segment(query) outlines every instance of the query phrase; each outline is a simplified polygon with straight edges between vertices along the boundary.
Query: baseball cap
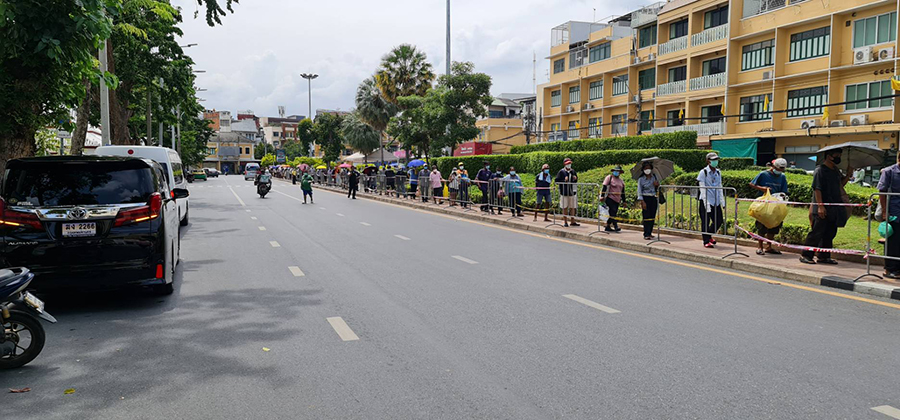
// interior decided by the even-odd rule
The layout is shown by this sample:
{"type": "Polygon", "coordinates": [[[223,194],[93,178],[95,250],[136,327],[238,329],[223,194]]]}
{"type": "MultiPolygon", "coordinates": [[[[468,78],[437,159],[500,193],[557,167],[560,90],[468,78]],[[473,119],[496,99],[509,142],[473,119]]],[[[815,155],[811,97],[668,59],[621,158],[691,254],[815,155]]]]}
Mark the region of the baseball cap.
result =
{"type": "Polygon", "coordinates": [[[777,168],[783,169],[787,167],[787,163],[786,159],[780,158],[779,158],[772,161],[772,165],[777,168]]]}
{"type": "Polygon", "coordinates": [[[719,157],[716,152],[711,152],[706,155],[707,160],[718,160],[719,158],[719,157]]]}
{"type": "Polygon", "coordinates": [[[572,163],[572,160],[569,158],[565,158],[564,160],[564,164],[567,164],[572,163]]]}

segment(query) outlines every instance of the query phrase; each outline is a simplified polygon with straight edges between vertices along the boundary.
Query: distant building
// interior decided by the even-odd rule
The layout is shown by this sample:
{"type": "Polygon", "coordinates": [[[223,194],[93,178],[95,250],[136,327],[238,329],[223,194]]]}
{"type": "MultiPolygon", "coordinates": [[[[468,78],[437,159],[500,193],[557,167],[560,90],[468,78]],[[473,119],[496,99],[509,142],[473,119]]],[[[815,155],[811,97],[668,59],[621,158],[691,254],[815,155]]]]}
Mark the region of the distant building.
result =
{"type": "Polygon", "coordinates": [[[263,141],[277,148],[281,147],[283,142],[296,139],[296,130],[298,125],[305,117],[301,115],[293,115],[286,117],[263,117],[259,118],[259,124],[261,131],[263,141]]]}
{"type": "Polygon", "coordinates": [[[502,154],[509,153],[510,148],[515,145],[523,145],[527,143],[527,137],[525,132],[526,122],[533,121],[535,98],[534,94],[522,94],[506,93],[496,97],[488,108],[488,116],[475,122],[475,126],[481,130],[478,137],[469,142],[461,144],[454,152],[454,156],[460,156],[485,153],[502,154]],[[531,119],[526,119],[523,110],[523,104],[528,104],[531,119]]]}

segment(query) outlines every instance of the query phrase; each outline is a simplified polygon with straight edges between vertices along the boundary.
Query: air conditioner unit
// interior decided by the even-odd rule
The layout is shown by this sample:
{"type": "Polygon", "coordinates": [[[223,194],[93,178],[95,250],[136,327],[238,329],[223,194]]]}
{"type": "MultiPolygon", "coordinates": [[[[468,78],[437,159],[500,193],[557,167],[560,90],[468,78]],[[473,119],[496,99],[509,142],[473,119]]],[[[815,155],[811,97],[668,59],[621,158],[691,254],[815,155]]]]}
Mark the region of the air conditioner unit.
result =
{"type": "Polygon", "coordinates": [[[858,126],[867,125],[868,123],[868,114],[859,114],[861,115],[856,115],[851,117],[850,121],[850,125],[853,126],[858,126]]]}
{"type": "Polygon", "coordinates": [[[801,128],[804,129],[813,128],[817,126],[817,120],[815,119],[810,119],[808,120],[803,120],[801,123],[801,128]]]}
{"type": "Polygon", "coordinates": [[[769,80],[773,78],[773,71],[764,71],[762,74],[762,80],[769,80]]]}
{"type": "Polygon", "coordinates": [[[640,94],[635,94],[633,98],[633,102],[641,102],[641,99],[640,94]]]}
{"type": "Polygon", "coordinates": [[[879,51],[878,54],[878,60],[880,61],[893,59],[894,57],[894,47],[887,47],[889,48],[884,48],[879,51]]]}
{"type": "Polygon", "coordinates": [[[584,109],[594,109],[594,105],[591,103],[587,103],[584,105],[584,109]]]}
{"type": "Polygon", "coordinates": [[[657,93],[656,92],[652,92],[652,98],[655,99],[657,95],[657,93]]]}
{"type": "Polygon", "coordinates": [[[568,107],[567,105],[566,112],[572,113],[570,112],[575,112],[575,108],[573,106],[569,105],[568,107]]]}
{"type": "Polygon", "coordinates": [[[648,61],[651,61],[655,59],[656,58],[656,54],[652,53],[651,52],[648,56],[648,61]]]}
{"type": "Polygon", "coordinates": [[[872,61],[872,50],[871,46],[857,48],[853,50],[854,57],[853,58],[853,64],[860,64],[867,63],[872,61]]]}
{"type": "Polygon", "coordinates": [[[829,126],[832,127],[843,127],[847,126],[847,122],[843,120],[833,120],[835,121],[830,121],[829,126]]]}
{"type": "Polygon", "coordinates": [[[641,58],[639,56],[635,56],[637,57],[634,57],[634,64],[638,64],[641,63],[641,58]]]}

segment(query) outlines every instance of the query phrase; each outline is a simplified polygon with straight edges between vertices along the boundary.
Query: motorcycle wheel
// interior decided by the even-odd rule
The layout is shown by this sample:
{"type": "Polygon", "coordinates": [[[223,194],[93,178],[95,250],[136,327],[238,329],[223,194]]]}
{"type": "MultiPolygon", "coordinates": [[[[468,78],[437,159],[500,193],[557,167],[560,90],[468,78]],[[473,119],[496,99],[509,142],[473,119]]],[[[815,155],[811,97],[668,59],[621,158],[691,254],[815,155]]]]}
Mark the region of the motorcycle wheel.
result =
{"type": "Polygon", "coordinates": [[[46,337],[44,328],[38,319],[29,313],[15,310],[11,310],[9,318],[3,321],[3,333],[8,341],[4,343],[0,343],[0,349],[11,340],[15,345],[12,355],[0,355],[0,369],[10,369],[20,367],[34,360],[40,353],[44,346],[46,337]]]}

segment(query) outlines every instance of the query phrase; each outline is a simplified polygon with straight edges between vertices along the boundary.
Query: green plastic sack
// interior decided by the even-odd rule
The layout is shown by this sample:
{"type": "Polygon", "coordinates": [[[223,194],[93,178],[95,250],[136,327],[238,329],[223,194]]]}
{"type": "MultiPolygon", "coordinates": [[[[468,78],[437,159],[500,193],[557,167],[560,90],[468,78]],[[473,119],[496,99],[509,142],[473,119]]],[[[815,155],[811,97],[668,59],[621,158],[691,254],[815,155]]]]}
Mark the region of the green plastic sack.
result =
{"type": "MultiPolygon", "coordinates": [[[[892,227],[888,220],[880,223],[878,228],[878,232],[881,237],[886,238],[891,237],[894,232],[892,227]]],[[[890,219],[891,222],[896,221],[896,216],[891,216],[890,219]]]]}

